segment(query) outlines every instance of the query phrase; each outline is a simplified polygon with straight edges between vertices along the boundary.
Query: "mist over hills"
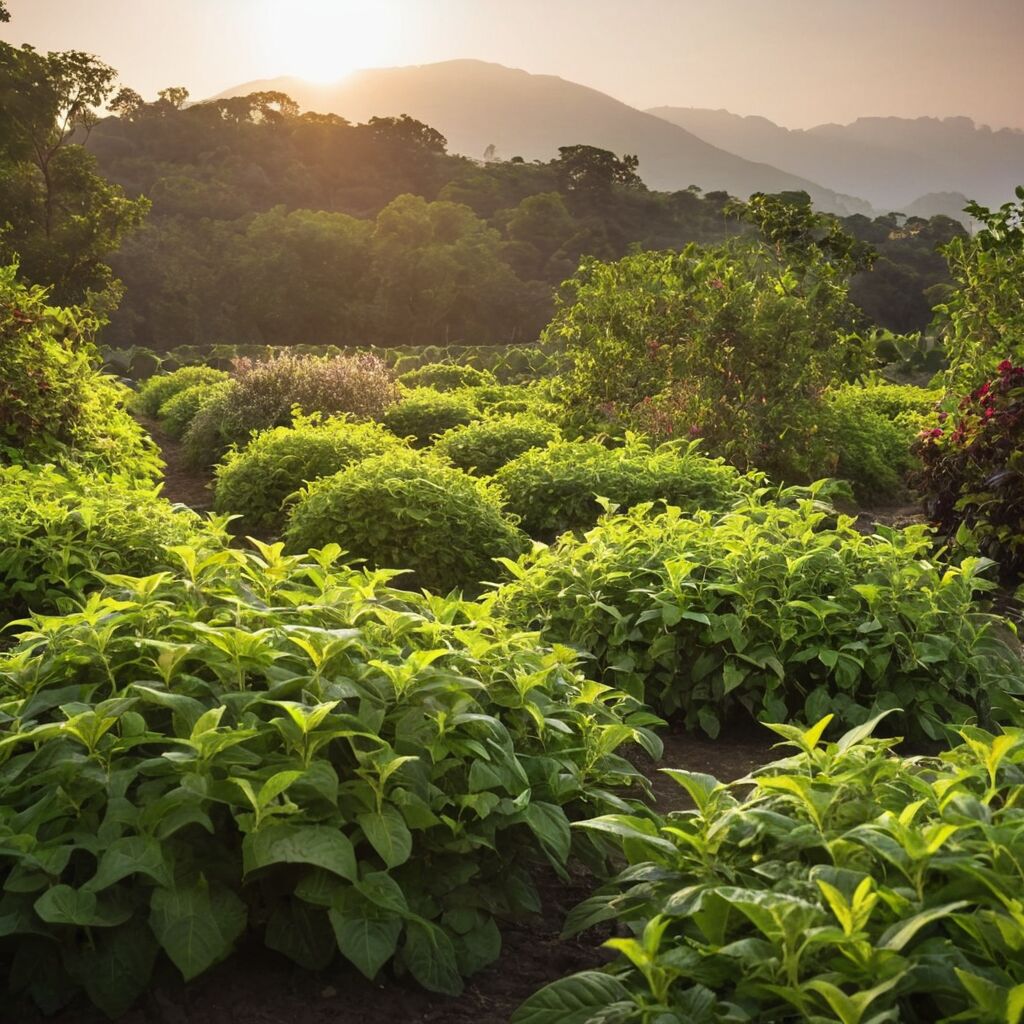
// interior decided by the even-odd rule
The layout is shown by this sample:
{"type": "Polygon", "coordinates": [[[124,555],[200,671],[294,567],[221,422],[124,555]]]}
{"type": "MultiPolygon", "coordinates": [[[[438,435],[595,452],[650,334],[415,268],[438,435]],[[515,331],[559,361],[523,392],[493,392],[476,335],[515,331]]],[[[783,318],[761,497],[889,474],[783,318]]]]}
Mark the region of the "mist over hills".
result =
{"type": "Polygon", "coordinates": [[[425,65],[360,71],[333,85],[320,85],[292,77],[247,82],[225,91],[216,99],[261,90],[280,90],[292,96],[303,109],[336,113],[356,123],[377,116],[408,114],[441,131],[448,139],[450,151],[479,159],[492,144],[498,159],[548,160],[557,156],[558,147],[581,143],[639,156],[639,172],[650,189],[673,191],[695,184],[708,191],[721,189],[743,198],[756,191],[806,190],[820,209],[844,215],[873,212],[861,199],[845,196],[800,175],[730,153],[667,120],[636,109],[596,90],[554,76],[534,74],[476,60],[457,60],[425,65]]]}
{"type": "Polygon", "coordinates": [[[993,130],[966,117],[931,118],[863,117],[847,125],[825,124],[806,130],[784,128],[763,117],[735,115],[727,111],[677,107],[656,107],[647,111],[690,131],[707,142],[749,159],[767,162],[841,192],[854,192],[883,211],[946,213],[951,216],[950,205],[964,195],[994,207],[1012,199],[1014,187],[1024,181],[1024,132],[1011,129],[993,130]]]}

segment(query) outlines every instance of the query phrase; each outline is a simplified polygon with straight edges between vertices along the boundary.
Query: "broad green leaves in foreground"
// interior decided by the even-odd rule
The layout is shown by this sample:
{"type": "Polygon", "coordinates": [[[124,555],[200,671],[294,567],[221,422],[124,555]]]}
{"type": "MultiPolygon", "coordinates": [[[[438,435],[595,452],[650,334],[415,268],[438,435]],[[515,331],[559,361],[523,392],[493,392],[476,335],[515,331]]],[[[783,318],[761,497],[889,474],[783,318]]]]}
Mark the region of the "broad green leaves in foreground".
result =
{"type": "Polygon", "coordinates": [[[587,972],[553,983],[533,996],[515,1015],[514,1024],[684,1024],[803,1021],[815,1024],[932,1024],[936,1021],[1017,1024],[1024,1016],[1024,826],[1024,731],[1015,729],[996,735],[965,727],[959,745],[939,758],[902,758],[891,755],[885,741],[869,738],[874,721],[827,745],[820,742],[825,720],[812,730],[774,726],[799,753],[756,772],[749,792],[690,772],[670,772],[694,798],[697,809],[656,816],[607,815],[580,825],[616,841],[628,865],[617,879],[570,914],[567,931],[578,932],[600,921],[617,920],[628,933],[605,944],[619,955],[605,973],[587,972]]]}
{"type": "MultiPolygon", "coordinates": [[[[178,568],[148,578],[114,577],[76,613],[27,621],[17,644],[0,659],[0,962],[9,965],[8,988],[29,993],[44,1010],[60,1008],[80,989],[113,1016],[137,999],[160,952],[189,979],[225,958],[246,928],[260,931],[266,944],[311,970],[326,966],[337,951],[371,979],[390,963],[429,989],[451,993],[501,951],[496,918],[538,909],[529,868],[545,860],[562,872],[572,851],[569,817],[630,806],[609,791],[647,783],[614,749],[630,741],[660,751],[648,726],[657,722],[631,698],[580,677],[572,650],[544,647],[535,635],[514,633],[476,604],[391,590],[389,574],[336,568],[337,548],[290,559],[276,545],[245,552],[213,546],[173,548],[166,556],[178,568]]],[[[578,834],[573,849],[597,865],[606,846],[578,834]]]]}

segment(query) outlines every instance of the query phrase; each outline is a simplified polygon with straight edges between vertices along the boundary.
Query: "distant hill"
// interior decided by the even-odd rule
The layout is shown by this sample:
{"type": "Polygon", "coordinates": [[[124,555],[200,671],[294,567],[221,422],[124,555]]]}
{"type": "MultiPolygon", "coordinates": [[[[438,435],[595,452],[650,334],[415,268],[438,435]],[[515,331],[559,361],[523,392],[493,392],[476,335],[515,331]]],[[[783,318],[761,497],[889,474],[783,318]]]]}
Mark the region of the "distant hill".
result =
{"type": "MultiPolygon", "coordinates": [[[[751,160],[763,161],[820,183],[825,187],[862,196],[880,210],[907,212],[918,197],[943,193],[959,193],[995,207],[1012,198],[1014,186],[1024,183],[1024,132],[1008,129],[994,131],[965,117],[933,118],[861,117],[849,125],[827,124],[806,130],[786,129],[763,117],[743,117],[724,110],[660,106],[647,111],[700,137],[711,144],[751,160]]],[[[958,210],[955,215],[967,221],[958,210]]]]}
{"type": "Polygon", "coordinates": [[[553,76],[539,75],[476,60],[458,60],[419,66],[364,70],[332,85],[320,85],[289,77],[243,83],[214,98],[242,95],[259,90],[280,90],[292,96],[304,110],[336,113],[358,123],[375,116],[409,114],[442,132],[448,140],[450,151],[479,159],[492,144],[498,159],[520,156],[529,161],[556,158],[559,145],[587,144],[639,156],[639,172],[650,189],[679,190],[695,183],[706,191],[723,190],[743,198],[756,191],[806,190],[820,209],[841,214],[873,212],[862,200],[838,194],[800,175],[737,156],[664,119],[640,111],[595,90],[553,76]]]}

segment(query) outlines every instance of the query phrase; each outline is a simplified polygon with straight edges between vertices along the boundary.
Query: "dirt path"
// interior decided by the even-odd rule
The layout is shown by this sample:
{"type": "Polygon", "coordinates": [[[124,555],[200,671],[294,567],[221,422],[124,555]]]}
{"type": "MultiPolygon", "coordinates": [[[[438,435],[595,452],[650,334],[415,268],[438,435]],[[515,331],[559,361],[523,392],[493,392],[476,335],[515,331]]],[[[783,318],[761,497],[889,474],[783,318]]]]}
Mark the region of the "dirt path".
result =
{"type": "Polygon", "coordinates": [[[160,449],[161,455],[166,464],[162,494],[170,501],[187,505],[197,511],[207,511],[211,509],[213,496],[210,486],[213,477],[210,473],[193,469],[186,461],[183,445],[162,430],[158,422],[148,417],[138,416],[138,420],[151,436],[160,449]]]}

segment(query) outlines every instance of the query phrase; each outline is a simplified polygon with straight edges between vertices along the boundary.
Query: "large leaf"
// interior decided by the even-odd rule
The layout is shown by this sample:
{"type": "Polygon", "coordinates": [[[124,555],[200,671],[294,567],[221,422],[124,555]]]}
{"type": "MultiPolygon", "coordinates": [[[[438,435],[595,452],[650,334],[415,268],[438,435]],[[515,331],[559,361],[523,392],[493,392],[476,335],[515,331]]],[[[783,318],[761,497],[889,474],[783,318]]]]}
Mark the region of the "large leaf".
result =
{"type": "Polygon", "coordinates": [[[461,994],[464,985],[458,971],[455,952],[449,937],[441,928],[421,920],[409,921],[402,953],[404,962],[415,979],[427,990],[454,996],[461,994]]]}
{"type": "Polygon", "coordinates": [[[560,864],[564,864],[568,858],[571,845],[571,835],[569,821],[562,808],[554,804],[539,802],[530,802],[524,813],[525,820],[545,850],[560,864]]]}
{"type": "Polygon", "coordinates": [[[243,845],[243,866],[246,875],[265,867],[282,863],[302,863],[319,867],[349,880],[357,878],[356,858],[351,842],[340,830],[326,826],[278,824],[269,824],[246,836],[243,845]]]}
{"type": "Polygon", "coordinates": [[[394,868],[406,862],[412,851],[412,837],[400,811],[392,805],[385,803],[380,814],[369,812],[357,816],[357,821],[369,841],[388,868],[394,868]]]}
{"type": "Polygon", "coordinates": [[[633,1004],[630,994],[623,984],[613,977],[596,971],[585,971],[549,984],[529,998],[512,1016],[510,1024],[587,1024],[614,1020],[608,1013],[617,1004],[627,1004],[631,1008],[633,1004]]]}
{"type": "Polygon", "coordinates": [[[84,889],[98,892],[133,874],[143,874],[162,886],[170,886],[172,882],[161,845],[155,838],[146,836],[127,836],[113,841],[102,854],[95,876],[84,885],[84,889]]]}
{"type": "Polygon", "coordinates": [[[266,926],[265,942],[268,947],[282,953],[301,966],[312,971],[321,970],[328,966],[334,954],[330,926],[325,912],[299,900],[287,900],[278,904],[272,912],[266,926]]]}
{"type": "Polygon", "coordinates": [[[330,923],[333,929],[339,951],[370,980],[374,980],[381,967],[394,955],[403,926],[401,918],[385,916],[383,912],[370,905],[366,908],[370,916],[348,916],[332,908],[329,912],[330,923]]]}
{"type": "Polygon", "coordinates": [[[116,1017],[126,1012],[147,988],[159,946],[145,921],[137,919],[118,928],[97,931],[91,943],[82,945],[75,962],[75,973],[80,979],[90,999],[110,1017],[116,1017]]]}
{"type": "Polygon", "coordinates": [[[236,894],[225,888],[212,885],[201,878],[191,885],[172,888],[160,887],[154,891],[151,901],[151,926],[160,944],[186,980],[190,980],[228,955],[246,923],[246,908],[236,894]]]}

